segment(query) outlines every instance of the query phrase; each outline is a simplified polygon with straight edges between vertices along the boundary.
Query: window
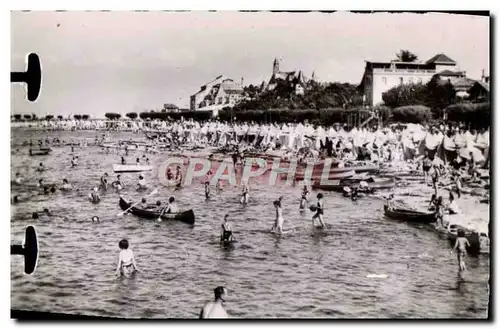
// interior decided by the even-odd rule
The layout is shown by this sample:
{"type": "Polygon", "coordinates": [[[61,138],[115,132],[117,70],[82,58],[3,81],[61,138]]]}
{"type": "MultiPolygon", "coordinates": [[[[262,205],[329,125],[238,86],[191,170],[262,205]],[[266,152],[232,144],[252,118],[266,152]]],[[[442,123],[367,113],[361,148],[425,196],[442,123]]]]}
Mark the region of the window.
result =
{"type": "Polygon", "coordinates": [[[401,84],[403,84],[403,77],[399,77],[400,83],[401,84]]]}
{"type": "Polygon", "coordinates": [[[387,84],[387,78],[386,77],[382,77],[382,82],[385,84],[387,84]]]}

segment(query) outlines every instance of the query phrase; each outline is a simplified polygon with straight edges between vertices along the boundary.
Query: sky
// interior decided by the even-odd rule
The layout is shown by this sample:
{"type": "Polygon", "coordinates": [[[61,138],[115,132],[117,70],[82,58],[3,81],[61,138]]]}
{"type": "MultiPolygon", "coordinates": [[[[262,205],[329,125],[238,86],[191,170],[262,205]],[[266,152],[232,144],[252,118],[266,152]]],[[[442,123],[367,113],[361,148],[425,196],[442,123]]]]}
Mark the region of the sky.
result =
{"type": "Polygon", "coordinates": [[[332,13],[292,13],[183,12],[11,12],[11,71],[24,71],[26,55],[32,51],[38,54],[42,63],[43,84],[39,98],[34,104],[26,101],[24,88],[18,84],[11,84],[11,113],[34,113],[38,116],[85,114],[100,118],[107,112],[127,113],[161,109],[164,103],[172,103],[182,108],[189,108],[189,96],[197,92],[201,86],[222,74],[244,84],[258,84],[270,78],[274,57],[281,59],[280,68],[285,71],[300,70],[309,78],[314,70],[319,81],[360,83],[364,71],[365,61],[390,61],[400,49],[408,49],[424,61],[438,53],[443,53],[455,60],[471,79],[480,79],[483,68],[488,75],[490,67],[490,29],[488,17],[436,13],[424,14],[400,13],[357,14],[346,12],[332,13]]]}

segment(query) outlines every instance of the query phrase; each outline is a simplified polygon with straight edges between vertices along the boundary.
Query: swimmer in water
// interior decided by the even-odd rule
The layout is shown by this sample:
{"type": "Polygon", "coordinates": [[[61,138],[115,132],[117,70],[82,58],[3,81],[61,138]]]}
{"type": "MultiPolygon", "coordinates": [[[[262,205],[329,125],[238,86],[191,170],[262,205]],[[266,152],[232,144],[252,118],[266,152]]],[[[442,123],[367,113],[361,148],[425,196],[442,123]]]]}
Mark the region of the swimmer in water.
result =
{"type": "Polygon", "coordinates": [[[43,163],[39,163],[39,165],[37,169],[37,171],[41,172],[45,171],[45,169],[43,163]]]}
{"type": "Polygon", "coordinates": [[[318,199],[316,207],[316,213],[312,218],[312,224],[314,228],[315,226],[315,219],[318,219],[320,223],[322,228],[326,227],[325,226],[323,218],[324,212],[323,194],[322,193],[318,193],[317,198],[318,199]]]}
{"type": "Polygon", "coordinates": [[[228,314],[225,310],[223,306],[224,298],[227,294],[226,289],[221,286],[214,289],[214,294],[215,298],[214,301],[208,302],[202,309],[199,317],[200,319],[221,318],[229,318],[228,314]]]}
{"type": "Polygon", "coordinates": [[[216,191],[217,193],[221,193],[223,189],[222,188],[220,181],[221,180],[217,180],[216,185],[216,191]]]}
{"type": "Polygon", "coordinates": [[[271,230],[272,231],[277,232],[281,234],[283,234],[283,226],[284,220],[282,214],[282,201],[283,197],[278,198],[280,199],[274,201],[273,204],[275,208],[276,212],[276,215],[275,222],[271,230]]]}
{"type": "Polygon", "coordinates": [[[16,177],[14,181],[15,184],[20,185],[22,184],[22,178],[20,174],[21,173],[16,173],[15,176],[16,177]]]}
{"type": "Polygon", "coordinates": [[[248,182],[244,181],[246,182],[243,182],[242,196],[241,195],[240,203],[245,204],[247,204],[249,200],[249,189],[248,182]]]}
{"type": "Polygon", "coordinates": [[[209,199],[210,197],[210,188],[209,183],[208,181],[204,183],[205,191],[205,195],[206,199],[209,199]]]}
{"type": "Polygon", "coordinates": [[[139,271],[135,262],[134,252],[129,248],[129,243],[127,239],[124,239],[119,242],[119,246],[120,250],[118,263],[116,272],[120,275],[127,277],[131,276],[135,272],[139,271]]]}
{"type": "Polygon", "coordinates": [[[220,226],[222,227],[222,231],[220,239],[221,242],[229,242],[233,241],[232,230],[232,226],[228,219],[230,215],[226,214],[224,218],[224,223],[220,226]]]}
{"type": "Polygon", "coordinates": [[[98,193],[98,188],[96,187],[94,187],[92,191],[89,195],[89,198],[92,203],[96,204],[100,202],[100,197],[98,193]]]}
{"type": "Polygon", "coordinates": [[[92,218],[92,222],[100,222],[100,220],[98,216],[93,216],[92,218]]]}
{"type": "Polygon", "coordinates": [[[182,174],[181,168],[182,167],[178,166],[177,167],[176,173],[175,180],[179,182],[178,185],[179,187],[182,181],[182,177],[183,179],[182,174]]]}
{"type": "Polygon", "coordinates": [[[143,176],[141,174],[139,177],[139,181],[137,185],[138,186],[137,190],[143,190],[147,189],[147,187],[143,176]]]}
{"type": "Polygon", "coordinates": [[[112,183],[113,188],[115,188],[115,190],[120,191],[123,187],[122,182],[121,184],[120,177],[122,176],[118,175],[117,176],[117,180],[112,183]]]}
{"type": "Polygon", "coordinates": [[[140,158],[136,158],[136,165],[140,165],[140,158]]]}
{"type": "Polygon", "coordinates": [[[63,184],[60,189],[64,191],[68,191],[73,189],[71,185],[71,183],[70,185],[67,179],[63,179],[63,184]]]}
{"type": "Polygon", "coordinates": [[[107,190],[108,184],[107,177],[108,179],[108,174],[106,173],[105,172],[103,176],[101,176],[100,181],[100,186],[103,190],[107,190]]]}
{"type": "Polygon", "coordinates": [[[78,165],[78,161],[77,157],[73,157],[71,161],[71,167],[76,167],[78,165]]]}
{"type": "Polygon", "coordinates": [[[174,177],[174,176],[170,168],[168,168],[167,171],[166,175],[168,180],[172,180],[174,177]]]}
{"type": "Polygon", "coordinates": [[[460,229],[458,231],[458,236],[456,240],[455,246],[451,252],[452,254],[456,249],[457,255],[457,259],[459,268],[459,272],[466,270],[465,261],[467,247],[470,247],[470,244],[468,240],[465,236],[464,230],[460,229]]]}

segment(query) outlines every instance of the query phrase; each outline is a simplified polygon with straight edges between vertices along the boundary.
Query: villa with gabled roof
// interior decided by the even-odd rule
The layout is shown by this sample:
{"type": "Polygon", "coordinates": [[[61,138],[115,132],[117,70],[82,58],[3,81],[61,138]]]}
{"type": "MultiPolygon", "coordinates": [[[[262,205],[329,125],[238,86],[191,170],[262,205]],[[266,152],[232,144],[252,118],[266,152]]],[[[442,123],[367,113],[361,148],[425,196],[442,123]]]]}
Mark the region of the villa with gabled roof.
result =
{"type": "Polygon", "coordinates": [[[424,62],[403,62],[396,60],[385,62],[378,62],[366,61],[364,73],[359,87],[363,91],[364,97],[364,104],[368,106],[375,106],[383,103],[382,96],[383,93],[401,84],[422,83],[426,83],[431,80],[435,74],[441,79],[439,80],[462,83],[466,78],[466,72],[460,71],[456,62],[445,54],[439,53],[424,62]]]}

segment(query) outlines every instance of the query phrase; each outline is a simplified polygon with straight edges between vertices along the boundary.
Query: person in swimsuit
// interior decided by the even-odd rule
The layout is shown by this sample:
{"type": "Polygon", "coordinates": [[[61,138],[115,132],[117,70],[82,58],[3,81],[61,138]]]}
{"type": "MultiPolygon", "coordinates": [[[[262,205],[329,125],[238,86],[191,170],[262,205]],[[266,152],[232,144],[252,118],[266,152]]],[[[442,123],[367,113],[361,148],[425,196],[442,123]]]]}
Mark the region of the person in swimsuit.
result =
{"type": "Polygon", "coordinates": [[[121,175],[117,175],[117,180],[112,183],[112,187],[116,189],[114,190],[120,191],[123,187],[123,186],[120,180],[121,175]]]}
{"type": "Polygon", "coordinates": [[[77,157],[73,157],[71,161],[71,167],[76,167],[78,165],[78,161],[77,157]]]}
{"type": "Polygon", "coordinates": [[[462,197],[461,196],[462,189],[462,185],[460,173],[457,173],[455,176],[455,188],[457,195],[458,198],[462,197]]]}
{"type": "Polygon", "coordinates": [[[451,253],[456,250],[457,252],[457,259],[459,268],[459,272],[461,272],[465,270],[466,269],[465,264],[465,259],[467,247],[470,247],[470,243],[465,236],[464,230],[460,229],[458,231],[458,237],[457,237],[455,245],[451,253]]]}
{"type": "Polygon", "coordinates": [[[318,193],[317,198],[318,199],[316,207],[316,213],[312,218],[312,225],[314,228],[315,224],[315,219],[317,218],[319,221],[323,229],[325,226],[323,218],[324,212],[323,195],[322,193],[318,193]]]}
{"type": "Polygon", "coordinates": [[[63,179],[63,184],[60,189],[64,191],[68,191],[73,189],[72,188],[71,183],[70,185],[67,179],[63,179]]]}
{"type": "Polygon", "coordinates": [[[177,165],[176,172],[175,180],[179,182],[179,184],[181,183],[182,179],[182,173],[181,168],[182,167],[178,166],[177,165]]]}
{"type": "Polygon", "coordinates": [[[108,174],[106,173],[105,172],[103,176],[101,176],[100,181],[100,186],[103,190],[107,190],[108,184],[107,177],[108,179],[108,174]]]}
{"type": "Polygon", "coordinates": [[[137,190],[146,190],[147,188],[144,178],[141,174],[139,177],[139,181],[137,185],[137,190]]]}
{"type": "Polygon", "coordinates": [[[309,190],[308,192],[307,186],[304,185],[304,187],[301,196],[300,204],[299,209],[302,210],[306,208],[309,194],[309,190]]]}
{"type": "Polygon", "coordinates": [[[210,198],[210,188],[209,183],[208,181],[204,183],[205,191],[205,196],[207,200],[210,198]]]}
{"type": "Polygon", "coordinates": [[[282,201],[283,197],[278,198],[280,199],[274,201],[273,204],[275,208],[276,212],[276,215],[275,222],[271,230],[271,231],[283,234],[283,226],[284,220],[282,214],[282,201]]]}
{"type": "Polygon", "coordinates": [[[124,239],[119,242],[119,246],[120,250],[118,263],[116,272],[120,275],[127,277],[131,276],[135,272],[139,271],[135,262],[134,252],[129,248],[129,244],[128,240],[124,239]]]}
{"type": "Polygon", "coordinates": [[[429,158],[427,154],[426,156],[422,162],[422,167],[423,169],[425,182],[428,184],[429,180],[428,181],[429,170],[430,170],[432,166],[432,162],[429,158]]]}
{"type": "Polygon", "coordinates": [[[215,298],[214,301],[209,302],[205,304],[205,305],[201,310],[199,317],[200,319],[221,318],[229,318],[228,314],[225,310],[222,303],[226,300],[222,299],[227,295],[226,289],[222,286],[218,286],[218,287],[214,289],[214,294],[215,298]]]}
{"type": "Polygon", "coordinates": [[[22,178],[20,174],[21,173],[16,173],[15,176],[16,177],[14,181],[15,184],[20,185],[22,184],[22,178]]]}
{"type": "Polygon", "coordinates": [[[43,163],[39,163],[39,165],[37,169],[37,171],[41,172],[45,171],[45,169],[43,165],[43,163]]]}
{"type": "Polygon", "coordinates": [[[124,157],[122,155],[121,158],[121,164],[124,165],[126,164],[126,161],[124,157]]]}
{"type": "Polygon", "coordinates": [[[449,204],[447,207],[448,213],[451,215],[458,214],[460,213],[460,209],[459,208],[456,200],[455,200],[453,195],[451,191],[450,193],[449,198],[449,204]]]}
{"type": "Polygon", "coordinates": [[[435,210],[436,208],[436,203],[437,201],[436,194],[432,194],[431,199],[429,203],[429,210],[435,210]]]}
{"type": "Polygon", "coordinates": [[[246,182],[243,182],[242,196],[241,195],[240,203],[245,204],[247,204],[249,200],[249,189],[248,182],[244,181],[246,182]]]}
{"type": "Polygon", "coordinates": [[[437,186],[439,179],[439,173],[438,169],[434,167],[431,175],[432,181],[432,185],[434,189],[434,194],[438,195],[438,190],[437,186]]]}
{"type": "Polygon", "coordinates": [[[229,216],[227,213],[224,218],[224,223],[221,225],[222,229],[222,233],[220,239],[221,242],[228,242],[233,241],[232,230],[232,226],[230,222],[228,220],[229,216]]]}
{"type": "Polygon", "coordinates": [[[174,176],[170,168],[168,168],[167,171],[166,175],[168,180],[172,180],[174,177],[174,176]]]}
{"type": "Polygon", "coordinates": [[[100,197],[98,193],[98,188],[96,187],[95,186],[93,190],[90,195],[89,193],[89,198],[92,203],[96,204],[100,202],[100,197]]]}
{"type": "Polygon", "coordinates": [[[444,227],[443,219],[444,215],[444,209],[443,200],[442,196],[441,196],[437,198],[435,205],[435,214],[437,221],[439,221],[440,226],[443,227],[444,227]]]}

